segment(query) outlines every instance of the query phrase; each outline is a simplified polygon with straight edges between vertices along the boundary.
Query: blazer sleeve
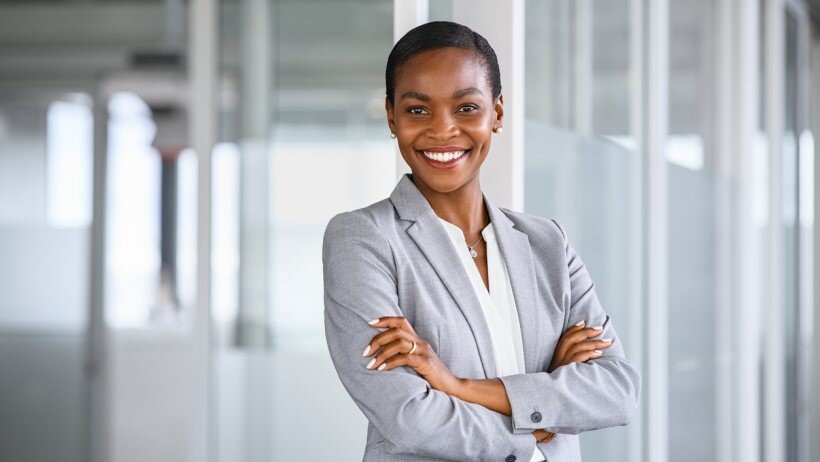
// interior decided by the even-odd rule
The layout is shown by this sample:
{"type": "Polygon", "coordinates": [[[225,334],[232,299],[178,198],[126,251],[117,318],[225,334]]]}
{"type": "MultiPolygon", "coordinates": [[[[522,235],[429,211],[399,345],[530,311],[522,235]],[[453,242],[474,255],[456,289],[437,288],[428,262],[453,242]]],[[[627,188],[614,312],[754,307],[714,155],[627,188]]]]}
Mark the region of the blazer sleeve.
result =
{"type": "Polygon", "coordinates": [[[395,264],[387,240],[369,217],[359,212],[349,212],[335,216],[327,227],[324,238],[323,254],[325,316],[325,331],[330,355],[344,387],[370,422],[385,437],[388,452],[418,455],[436,459],[489,461],[528,460],[536,446],[532,434],[512,433],[511,418],[474,404],[465,402],[434,389],[411,369],[404,367],[387,371],[367,370],[366,365],[370,359],[362,356],[364,348],[378,331],[367,323],[381,316],[403,316],[398,300],[395,264]]]}
{"type": "Polygon", "coordinates": [[[552,221],[561,233],[566,270],[564,280],[568,280],[568,286],[563,289],[564,311],[569,310],[568,326],[583,320],[590,327],[598,325],[605,327],[599,338],[609,338],[613,340],[611,346],[602,350],[602,356],[583,363],[572,363],[558,368],[551,373],[543,372],[502,377],[511,405],[514,432],[530,432],[537,428],[544,428],[555,433],[577,434],[584,431],[608,427],[627,425],[632,419],[637,409],[640,390],[640,373],[625,357],[623,348],[613,325],[600,303],[594,289],[594,284],[583,262],[568,242],[565,234],[559,225],[552,221]]]}

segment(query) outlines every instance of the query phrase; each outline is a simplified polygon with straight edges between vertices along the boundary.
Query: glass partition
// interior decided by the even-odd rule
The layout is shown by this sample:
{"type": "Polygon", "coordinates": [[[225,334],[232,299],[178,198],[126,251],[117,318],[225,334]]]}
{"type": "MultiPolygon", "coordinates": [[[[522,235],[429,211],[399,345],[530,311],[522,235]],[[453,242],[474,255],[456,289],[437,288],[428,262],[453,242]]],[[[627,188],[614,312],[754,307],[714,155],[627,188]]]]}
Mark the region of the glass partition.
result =
{"type": "MultiPolygon", "coordinates": [[[[641,156],[638,150],[636,116],[639,112],[641,89],[636,87],[636,76],[641,74],[640,63],[634,58],[633,37],[642,25],[633,23],[628,0],[543,2],[533,0],[526,3],[526,45],[525,208],[526,212],[556,219],[563,225],[572,244],[582,257],[594,280],[599,298],[615,324],[627,355],[636,364],[640,364],[641,314],[640,256],[641,248],[641,156]]],[[[581,437],[583,458],[603,460],[637,460],[640,453],[640,425],[637,420],[631,426],[584,433],[581,437]]]]}
{"type": "Polygon", "coordinates": [[[60,460],[75,462],[88,460],[89,418],[89,381],[86,372],[86,360],[90,265],[88,259],[92,203],[91,197],[93,144],[92,101],[82,87],[56,87],[10,83],[6,80],[0,84],[0,256],[0,394],[0,460],[60,460]]]}
{"type": "Polygon", "coordinates": [[[703,18],[715,16],[717,6],[710,0],[669,1],[669,130],[666,145],[668,177],[668,233],[669,379],[669,462],[689,460],[713,460],[718,458],[719,444],[731,440],[727,430],[718,425],[718,417],[728,403],[719,396],[720,384],[728,378],[720,371],[728,371],[729,363],[719,364],[718,359],[731,357],[731,344],[720,340],[731,338],[732,332],[722,332],[732,306],[721,302],[730,282],[720,271],[725,253],[717,239],[729,231],[728,182],[716,152],[716,96],[718,74],[714,64],[715,58],[716,26],[703,18]]]}
{"type": "Polygon", "coordinates": [[[214,235],[226,238],[214,239],[214,313],[217,338],[214,347],[219,460],[355,460],[362,456],[365,439],[365,420],[340,384],[327,352],[324,336],[321,247],[324,229],[333,214],[362,207],[388,196],[396,182],[397,158],[384,115],[384,64],[392,44],[393,2],[366,0],[222,1],[221,75],[224,92],[221,115],[221,139],[214,157],[214,235]],[[304,432],[311,427],[323,433],[304,432]]]}

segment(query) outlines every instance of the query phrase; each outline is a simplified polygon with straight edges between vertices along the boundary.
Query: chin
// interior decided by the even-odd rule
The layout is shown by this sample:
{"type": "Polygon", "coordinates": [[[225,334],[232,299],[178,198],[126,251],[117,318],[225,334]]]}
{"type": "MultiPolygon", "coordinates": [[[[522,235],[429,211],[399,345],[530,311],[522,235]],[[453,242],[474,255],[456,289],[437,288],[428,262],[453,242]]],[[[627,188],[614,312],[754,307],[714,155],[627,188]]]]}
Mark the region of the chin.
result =
{"type": "Polygon", "coordinates": [[[417,171],[413,171],[413,178],[416,182],[420,181],[424,183],[424,185],[438,193],[446,194],[458,190],[471,180],[461,175],[449,175],[437,174],[429,175],[421,174],[417,171]]]}

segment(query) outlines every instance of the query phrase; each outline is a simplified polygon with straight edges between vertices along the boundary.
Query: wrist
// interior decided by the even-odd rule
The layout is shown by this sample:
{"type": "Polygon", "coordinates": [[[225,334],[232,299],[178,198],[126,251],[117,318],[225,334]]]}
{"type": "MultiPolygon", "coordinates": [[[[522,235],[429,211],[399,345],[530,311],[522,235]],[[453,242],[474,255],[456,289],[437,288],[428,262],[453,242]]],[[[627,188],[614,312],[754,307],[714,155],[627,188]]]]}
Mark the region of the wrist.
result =
{"type": "Polygon", "coordinates": [[[444,391],[449,395],[463,400],[466,395],[467,389],[469,386],[470,379],[459,378],[459,377],[453,375],[448,382],[447,389],[444,391]]]}

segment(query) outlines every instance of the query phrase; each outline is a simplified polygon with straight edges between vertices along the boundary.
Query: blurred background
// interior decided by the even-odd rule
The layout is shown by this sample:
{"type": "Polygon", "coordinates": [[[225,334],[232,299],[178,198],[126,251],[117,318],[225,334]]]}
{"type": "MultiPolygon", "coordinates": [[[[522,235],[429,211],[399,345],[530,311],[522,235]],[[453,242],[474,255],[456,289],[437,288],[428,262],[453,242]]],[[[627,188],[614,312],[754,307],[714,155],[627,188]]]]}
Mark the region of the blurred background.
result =
{"type": "Polygon", "coordinates": [[[366,421],[344,391],[329,360],[324,339],[321,249],[323,228],[334,214],[386,198],[405,168],[389,135],[383,109],[385,60],[394,41],[412,27],[430,20],[452,20],[469,25],[489,39],[501,61],[507,119],[481,177],[486,194],[500,205],[560,220],[596,280],[599,296],[616,324],[628,356],[644,374],[641,414],[630,426],[587,433],[581,438],[585,460],[643,462],[712,461],[820,461],[820,354],[818,302],[820,247],[815,238],[815,134],[820,133],[820,0],[111,0],[0,0],[0,461],[166,461],[207,462],[361,460],[366,421]]]}

